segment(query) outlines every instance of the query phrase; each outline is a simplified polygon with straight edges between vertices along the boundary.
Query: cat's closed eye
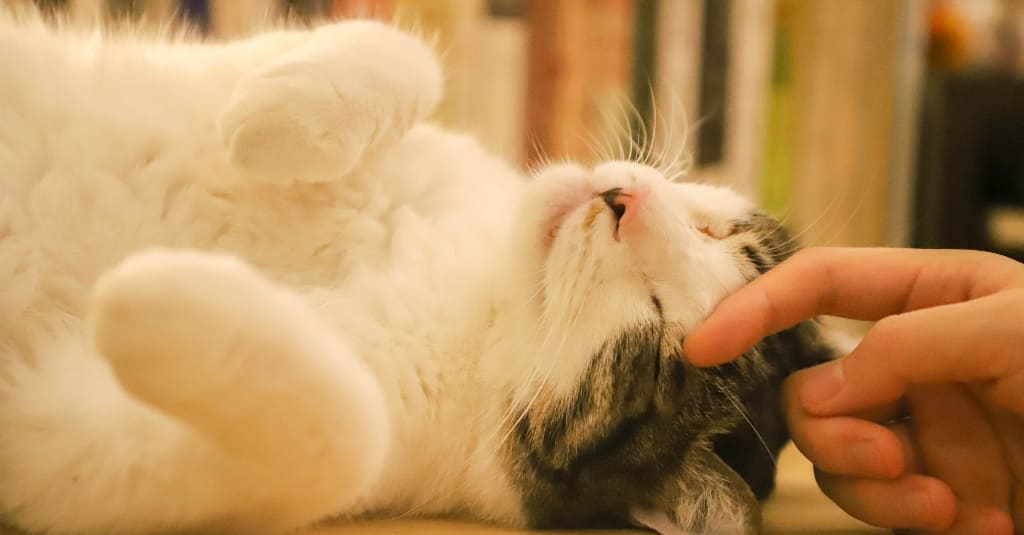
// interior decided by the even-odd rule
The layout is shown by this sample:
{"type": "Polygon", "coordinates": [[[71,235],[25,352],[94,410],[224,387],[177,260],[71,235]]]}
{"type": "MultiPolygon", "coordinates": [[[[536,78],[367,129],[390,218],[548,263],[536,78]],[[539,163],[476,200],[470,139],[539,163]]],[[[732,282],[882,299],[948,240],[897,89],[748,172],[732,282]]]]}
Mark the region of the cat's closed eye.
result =
{"type": "Polygon", "coordinates": [[[712,239],[721,240],[729,237],[735,234],[735,229],[731,227],[723,229],[715,228],[710,225],[702,225],[697,227],[698,232],[712,239]]]}

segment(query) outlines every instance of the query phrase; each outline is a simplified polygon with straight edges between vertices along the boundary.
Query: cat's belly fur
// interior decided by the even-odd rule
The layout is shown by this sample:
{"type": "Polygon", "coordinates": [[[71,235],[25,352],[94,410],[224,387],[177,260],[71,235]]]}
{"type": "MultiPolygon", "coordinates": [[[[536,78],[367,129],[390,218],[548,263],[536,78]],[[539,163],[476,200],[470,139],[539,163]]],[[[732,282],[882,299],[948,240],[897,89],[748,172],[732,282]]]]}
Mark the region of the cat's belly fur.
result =
{"type": "Polygon", "coordinates": [[[6,138],[14,129],[0,132],[0,147],[21,148],[0,156],[0,337],[6,347],[19,348],[55,325],[83,329],[92,285],[101,274],[132,253],[154,246],[224,251],[246,259],[266,275],[308,296],[346,343],[378,373],[393,418],[393,447],[381,480],[352,513],[414,511],[433,513],[471,504],[477,515],[515,523],[521,522],[518,502],[504,479],[494,445],[501,437],[483,422],[498,422],[502,394],[481,389],[475,365],[487,320],[489,287],[494,283],[495,245],[502,243],[522,186],[519,176],[469,140],[425,125],[415,127],[396,145],[372,154],[352,176],[323,184],[288,186],[247,183],[229,166],[213,132],[182,137],[174,144],[160,144],[174,137],[174,122],[143,140],[126,140],[119,152],[74,158],[67,152],[88,150],[90,136],[115,135],[118,125],[100,122],[93,132],[75,132],[70,124],[57,142],[31,130],[18,133],[20,140],[6,138]]]}

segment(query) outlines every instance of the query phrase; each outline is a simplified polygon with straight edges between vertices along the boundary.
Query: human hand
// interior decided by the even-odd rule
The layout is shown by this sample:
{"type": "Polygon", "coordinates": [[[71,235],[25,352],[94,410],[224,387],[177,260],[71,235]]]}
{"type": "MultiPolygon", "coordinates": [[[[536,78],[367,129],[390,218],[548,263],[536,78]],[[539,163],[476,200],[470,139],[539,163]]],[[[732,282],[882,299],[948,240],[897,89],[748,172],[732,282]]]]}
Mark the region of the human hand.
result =
{"type": "Polygon", "coordinates": [[[687,336],[684,350],[693,364],[708,366],[731,360],[753,346],[761,338],[819,314],[877,321],[851,355],[792,375],[785,385],[785,411],[794,443],[814,463],[817,480],[824,492],[850,514],[876,526],[955,533],[1024,534],[1024,265],[998,255],[970,251],[817,248],[804,250],[724,300],[706,321],[687,336]]]}

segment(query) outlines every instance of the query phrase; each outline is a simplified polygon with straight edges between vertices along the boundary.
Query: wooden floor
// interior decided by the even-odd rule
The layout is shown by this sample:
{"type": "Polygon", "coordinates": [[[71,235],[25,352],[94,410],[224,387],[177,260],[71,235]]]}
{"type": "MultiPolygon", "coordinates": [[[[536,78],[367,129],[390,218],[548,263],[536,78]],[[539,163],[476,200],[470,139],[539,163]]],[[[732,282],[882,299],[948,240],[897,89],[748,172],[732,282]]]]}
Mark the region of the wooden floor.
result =
{"type": "MultiPolygon", "coordinates": [[[[785,451],[779,460],[779,485],[775,495],[766,506],[764,533],[770,535],[879,535],[888,531],[870,527],[849,517],[824,497],[815,485],[810,465],[795,449],[790,448],[785,451]]],[[[406,534],[429,535],[526,535],[530,532],[439,521],[410,521],[354,525],[309,531],[300,535],[401,535],[406,534]]],[[[587,534],[599,533],[603,535],[624,534],[642,534],[642,531],[592,531],[587,534]]],[[[7,530],[0,526],[0,535],[18,535],[15,531],[7,530]]],[[[549,532],[544,535],[566,534],[571,532],[549,532]]]]}

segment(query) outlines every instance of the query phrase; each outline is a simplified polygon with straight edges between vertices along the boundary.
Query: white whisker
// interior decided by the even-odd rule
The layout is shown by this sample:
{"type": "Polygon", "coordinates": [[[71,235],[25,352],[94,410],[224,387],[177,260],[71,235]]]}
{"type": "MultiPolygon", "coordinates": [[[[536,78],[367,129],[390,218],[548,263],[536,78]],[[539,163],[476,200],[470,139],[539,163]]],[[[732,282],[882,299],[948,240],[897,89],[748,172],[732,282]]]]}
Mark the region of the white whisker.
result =
{"type": "Polygon", "coordinates": [[[769,457],[771,458],[773,465],[777,465],[777,460],[766,441],[762,435],[750,419],[747,413],[732,393],[727,390],[719,383],[715,383],[719,390],[731,403],[735,407],[742,417],[747,423],[758,439],[764,448],[769,457]]]}

